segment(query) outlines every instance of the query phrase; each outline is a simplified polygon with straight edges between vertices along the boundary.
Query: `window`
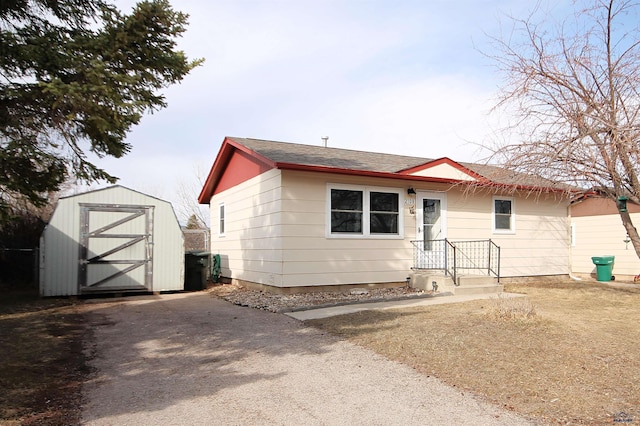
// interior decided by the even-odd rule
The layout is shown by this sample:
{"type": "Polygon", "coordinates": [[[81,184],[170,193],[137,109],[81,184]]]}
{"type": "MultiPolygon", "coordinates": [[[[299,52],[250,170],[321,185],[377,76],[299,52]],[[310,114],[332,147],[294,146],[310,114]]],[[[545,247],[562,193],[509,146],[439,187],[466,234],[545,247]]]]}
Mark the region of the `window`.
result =
{"type": "Polygon", "coordinates": [[[363,191],[336,189],[331,189],[331,233],[362,233],[363,211],[363,191]]]}
{"type": "Polygon", "coordinates": [[[219,206],[219,235],[222,236],[225,234],[225,208],[224,203],[220,203],[219,206]]]}
{"type": "Polygon", "coordinates": [[[494,198],[494,232],[515,232],[513,201],[512,199],[494,198]]]}
{"type": "Polygon", "coordinates": [[[401,191],[393,189],[371,188],[352,186],[329,185],[328,190],[329,208],[327,236],[332,237],[340,236],[345,237],[387,237],[398,238],[402,237],[401,191]]]}
{"type": "Polygon", "coordinates": [[[373,192],[369,192],[370,202],[370,234],[398,234],[399,200],[399,194],[395,193],[373,192]]]}

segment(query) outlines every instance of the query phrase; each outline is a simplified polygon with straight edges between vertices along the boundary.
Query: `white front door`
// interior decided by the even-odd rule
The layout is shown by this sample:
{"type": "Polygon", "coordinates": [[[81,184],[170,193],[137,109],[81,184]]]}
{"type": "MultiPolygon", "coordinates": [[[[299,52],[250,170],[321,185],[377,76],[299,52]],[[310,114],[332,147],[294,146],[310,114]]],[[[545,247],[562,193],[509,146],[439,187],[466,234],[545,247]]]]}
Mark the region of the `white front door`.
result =
{"type": "Polygon", "coordinates": [[[425,255],[419,259],[419,268],[438,269],[444,268],[445,252],[445,245],[443,241],[447,236],[446,217],[446,193],[440,192],[417,192],[416,218],[417,240],[422,241],[421,245],[425,255]]]}

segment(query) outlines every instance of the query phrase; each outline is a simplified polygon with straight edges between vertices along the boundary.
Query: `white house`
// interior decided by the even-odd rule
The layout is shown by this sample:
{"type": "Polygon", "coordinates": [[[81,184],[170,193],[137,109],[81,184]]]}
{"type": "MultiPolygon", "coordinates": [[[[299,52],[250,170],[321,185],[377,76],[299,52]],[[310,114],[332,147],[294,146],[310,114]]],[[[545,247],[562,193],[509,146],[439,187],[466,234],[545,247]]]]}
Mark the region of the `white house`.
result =
{"type": "Polygon", "coordinates": [[[510,173],[496,167],[456,162],[447,158],[430,159],[252,139],[226,137],[199,197],[199,203],[210,204],[212,252],[221,254],[222,276],[242,282],[286,289],[361,284],[393,285],[403,282],[413,269],[442,269],[458,276],[480,272],[493,276],[507,277],[568,274],[570,256],[568,202],[562,191],[541,180],[510,173]],[[452,245],[458,251],[454,260],[450,253],[452,245]]]}

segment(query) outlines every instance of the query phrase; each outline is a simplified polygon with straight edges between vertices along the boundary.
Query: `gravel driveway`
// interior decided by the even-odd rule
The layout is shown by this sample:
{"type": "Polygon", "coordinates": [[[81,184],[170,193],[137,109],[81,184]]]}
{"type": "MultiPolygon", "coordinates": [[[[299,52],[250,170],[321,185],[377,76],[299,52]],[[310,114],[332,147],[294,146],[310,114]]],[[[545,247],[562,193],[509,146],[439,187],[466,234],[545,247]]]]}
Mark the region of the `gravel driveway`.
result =
{"type": "Polygon", "coordinates": [[[84,388],[83,422],[89,425],[206,425],[212,424],[251,425],[422,425],[426,424],[487,425],[520,425],[532,423],[416,372],[410,368],[338,339],[286,316],[233,305],[203,292],[131,298],[115,302],[91,304],[89,318],[94,330],[93,365],[97,370],[94,379],[84,388]]]}

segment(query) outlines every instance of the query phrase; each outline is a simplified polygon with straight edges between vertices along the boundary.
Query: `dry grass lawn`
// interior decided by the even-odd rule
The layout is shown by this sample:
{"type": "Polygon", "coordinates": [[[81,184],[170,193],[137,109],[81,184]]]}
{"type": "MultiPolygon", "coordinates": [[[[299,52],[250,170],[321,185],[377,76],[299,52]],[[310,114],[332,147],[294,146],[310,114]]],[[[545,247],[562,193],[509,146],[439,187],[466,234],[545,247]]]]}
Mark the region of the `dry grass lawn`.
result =
{"type": "Polygon", "coordinates": [[[308,322],[313,325],[347,338],[357,344],[371,349],[389,358],[408,364],[424,374],[437,377],[453,386],[482,395],[493,402],[546,423],[559,424],[585,424],[640,423],[640,287],[613,288],[597,283],[559,281],[521,285],[508,285],[506,291],[526,294],[528,298],[517,301],[481,301],[398,310],[370,311],[308,322]]]}

